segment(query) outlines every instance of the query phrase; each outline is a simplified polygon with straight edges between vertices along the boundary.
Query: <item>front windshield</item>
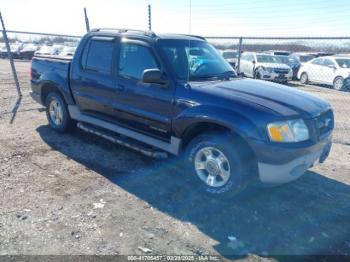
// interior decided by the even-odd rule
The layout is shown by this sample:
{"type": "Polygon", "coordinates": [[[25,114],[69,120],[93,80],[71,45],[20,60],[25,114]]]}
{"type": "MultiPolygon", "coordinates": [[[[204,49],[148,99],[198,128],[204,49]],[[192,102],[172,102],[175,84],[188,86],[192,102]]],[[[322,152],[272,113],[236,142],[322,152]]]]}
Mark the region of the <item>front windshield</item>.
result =
{"type": "Polygon", "coordinates": [[[344,68],[350,68],[350,59],[335,59],[337,63],[339,66],[339,67],[344,68]]]}
{"type": "Polygon", "coordinates": [[[271,55],[257,55],[257,61],[261,63],[281,63],[281,62],[278,57],[271,55]]]}
{"type": "Polygon", "coordinates": [[[207,80],[215,78],[220,78],[235,77],[236,74],[232,68],[213,46],[206,42],[193,40],[190,41],[186,40],[168,40],[164,39],[159,41],[162,52],[171,68],[175,73],[177,77],[181,80],[197,81],[202,80],[207,80]]]}
{"type": "Polygon", "coordinates": [[[226,59],[231,59],[238,58],[238,52],[230,51],[224,51],[223,53],[223,57],[226,59]]]}

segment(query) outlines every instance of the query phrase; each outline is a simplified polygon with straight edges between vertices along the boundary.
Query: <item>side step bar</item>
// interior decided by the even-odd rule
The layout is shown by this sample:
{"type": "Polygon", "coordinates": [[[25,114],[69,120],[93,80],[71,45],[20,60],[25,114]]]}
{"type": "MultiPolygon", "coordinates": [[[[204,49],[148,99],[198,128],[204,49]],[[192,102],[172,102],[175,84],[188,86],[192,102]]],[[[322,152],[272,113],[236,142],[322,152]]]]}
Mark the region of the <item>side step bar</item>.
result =
{"type": "Polygon", "coordinates": [[[158,151],[152,148],[132,140],[125,137],[114,134],[110,131],[88,124],[80,122],[76,126],[86,132],[102,137],[107,140],[111,141],[113,143],[121,145],[126,147],[143,154],[149,157],[151,157],[159,159],[164,159],[168,157],[167,153],[162,151],[158,151]]]}
{"type": "Polygon", "coordinates": [[[72,119],[98,127],[105,129],[124,136],[128,137],[150,146],[167,152],[175,155],[179,155],[181,144],[181,139],[172,136],[170,142],[170,143],[151,137],[146,135],[109,122],[86,115],[81,112],[77,106],[69,105],[68,107],[69,113],[72,119]]]}

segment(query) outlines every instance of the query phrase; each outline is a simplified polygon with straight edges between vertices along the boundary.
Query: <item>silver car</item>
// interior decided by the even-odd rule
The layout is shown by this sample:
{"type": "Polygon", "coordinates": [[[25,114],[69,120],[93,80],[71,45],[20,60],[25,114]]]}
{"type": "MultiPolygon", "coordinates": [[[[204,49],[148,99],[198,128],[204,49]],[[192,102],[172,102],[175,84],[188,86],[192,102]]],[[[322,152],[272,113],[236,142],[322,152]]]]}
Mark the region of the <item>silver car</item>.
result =
{"type": "Polygon", "coordinates": [[[293,73],[291,68],[287,65],[282,63],[280,59],[276,56],[268,54],[262,53],[248,52],[244,52],[241,57],[240,68],[240,72],[244,74],[245,76],[258,79],[269,80],[279,82],[283,82],[285,83],[292,80],[293,73]]]}

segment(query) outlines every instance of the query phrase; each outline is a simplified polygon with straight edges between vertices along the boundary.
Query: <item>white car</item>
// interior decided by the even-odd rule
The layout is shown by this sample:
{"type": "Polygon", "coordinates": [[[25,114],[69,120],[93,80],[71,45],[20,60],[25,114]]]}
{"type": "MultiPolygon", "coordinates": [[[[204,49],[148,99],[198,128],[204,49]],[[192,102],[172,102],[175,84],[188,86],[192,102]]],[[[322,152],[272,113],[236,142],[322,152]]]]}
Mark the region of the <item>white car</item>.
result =
{"type": "Polygon", "coordinates": [[[240,68],[240,72],[246,76],[258,79],[269,80],[279,82],[283,82],[285,83],[292,79],[293,72],[291,68],[287,65],[282,63],[280,59],[273,55],[261,53],[248,52],[244,52],[241,56],[240,68]]]}
{"type": "Polygon", "coordinates": [[[344,90],[344,80],[350,76],[350,58],[345,56],[328,56],[326,57],[321,57],[315,58],[301,66],[298,73],[298,78],[302,84],[306,84],[309,82],[330,85],[337,90],[344,90]]]}
{"type": "Polygon", "coordinates": [[[45,45],[40,48],[40,49],[35,52],[35,55],[59,55],[60,53],[64,48],[64,46],[62,45],[55,45],[49,46],[45,45]]]}
{"type": "Polygon", "coordinates": [[[222,51],[222,55],[231,66],[235,69],[237,65],[239,51],[235,50],[227,49],[222,51]]]}
{"type": "Polygon", "coordinates": [[[59,54],[61,56],[73,56],[76,50],[76,47],[66,46],[65,46],[59,54]]]}

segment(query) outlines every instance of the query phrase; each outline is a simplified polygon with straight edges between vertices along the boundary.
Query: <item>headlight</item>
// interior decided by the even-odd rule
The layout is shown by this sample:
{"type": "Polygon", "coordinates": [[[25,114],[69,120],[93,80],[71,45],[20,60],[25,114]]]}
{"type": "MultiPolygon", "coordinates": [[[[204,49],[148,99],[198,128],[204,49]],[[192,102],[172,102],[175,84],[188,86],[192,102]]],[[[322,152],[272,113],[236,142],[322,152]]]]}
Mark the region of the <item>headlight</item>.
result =
{"type": "Polygon", "coordinates": [[[298,120],[293,120],[277,122],[271,123],[267,125],[267,129],[269,136],[270,140],[274,142],[299,142],[304,141],[309,139],[309,132],[307,127],[305,123],[302,119],[296,119],[298,120]]]}
{"type": "Polygon", "coordinates": [[[264,67],[264,71],[269,72],[267,73],[272,73],[273,72],[273,68],[266,67],[265,69],[264,67]]]}

